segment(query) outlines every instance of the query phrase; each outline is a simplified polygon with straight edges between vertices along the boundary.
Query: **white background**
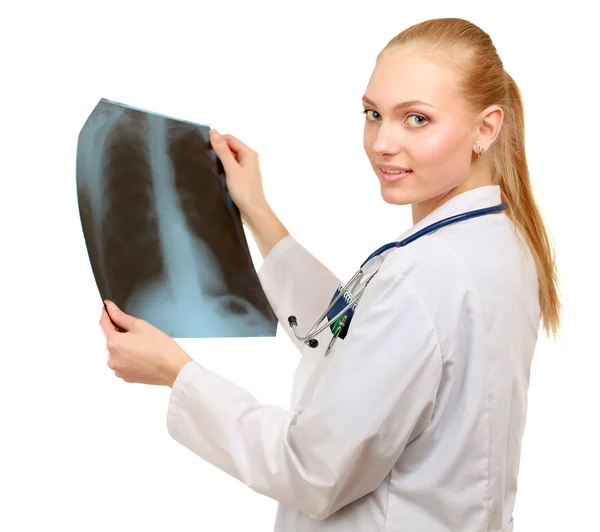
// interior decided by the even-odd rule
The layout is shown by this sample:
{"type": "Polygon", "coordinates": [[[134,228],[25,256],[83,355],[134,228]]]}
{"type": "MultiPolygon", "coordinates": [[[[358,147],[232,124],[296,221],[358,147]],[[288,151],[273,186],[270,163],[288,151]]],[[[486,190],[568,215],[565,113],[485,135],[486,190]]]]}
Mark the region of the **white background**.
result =
{"type": "MultiPolygon", "coordinates": [[[[428,18],[452,16],[469,19],[491,34],[506,67],[523,91],[526,111],[526,146],[535,194],[556,242],[565,308],[561,340],[553,344],[541,333],[532,370],[518,497],[514,513],[516,531],[600,530],[597,508],[600,439],[597,432],[599,387],[597,222],[598,180],[597,32],[581,2],[570,1],[557,11],[545,5],[542,17],[534,2],[315,2],[119,2],[13,2],[0,13],[2,50],[0,191],[1,241],[0,530],[15,532],[54,529],[64,531],[271,531],[276,504],[201,460],[167,435],[166,417],[170,388],[123,383],[107,366],[104,339],[98,324],[102,305],[91,270],[79,219],[75,181],[75,157],[78,132],[100,98],[107,98],[152,111],[205,124],[238,137],[259,153],[267,199],[292,234],[340,277],[347,279],[370,252],[411,226],[410,207],[385,204],[362,146],[362,98],[378,52],[402,29],[428,18]]],[[[197,361],[249,390],[260,400],[286,406],[298,354],[280,329],[277,338],[179,341],[197,361]]],[[[257,269],[263,260],[247,232],[257,269]]]]}

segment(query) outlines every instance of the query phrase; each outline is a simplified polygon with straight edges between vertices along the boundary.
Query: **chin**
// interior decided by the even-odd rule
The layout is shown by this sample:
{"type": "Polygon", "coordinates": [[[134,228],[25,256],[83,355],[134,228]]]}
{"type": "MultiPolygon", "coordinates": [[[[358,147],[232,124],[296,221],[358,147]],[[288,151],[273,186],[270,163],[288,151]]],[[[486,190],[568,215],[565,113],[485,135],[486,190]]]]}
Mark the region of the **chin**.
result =
{"type": "Polygon", "coordinates": [[[404,205],[411,204],[412,202],[411,198],[407,195],[405,191],[399,189],[388,185],[390,184],[383,183],[381,187],[381,194],[382,198],[385,202],[389,204],[400,205],[404,205]]]}

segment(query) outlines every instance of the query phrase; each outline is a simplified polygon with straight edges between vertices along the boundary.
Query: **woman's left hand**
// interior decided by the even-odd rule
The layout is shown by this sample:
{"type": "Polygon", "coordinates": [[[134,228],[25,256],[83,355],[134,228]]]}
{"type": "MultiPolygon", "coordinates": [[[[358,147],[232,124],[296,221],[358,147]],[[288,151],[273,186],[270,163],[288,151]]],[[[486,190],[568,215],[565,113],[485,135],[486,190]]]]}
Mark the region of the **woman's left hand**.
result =
{"type": "Polygon", "coordinates": [[[108,367],[115,371],[115,375],[126,382],[159,385],[172,386],[177,376],[184,365],[193,360],[172,338],[162,331],[144,320],[136,318],[123,312],[114,303],[107,300],[106,305],[108,312],[103,306],[101,318],[99,322],[107,340],[108,360],[108,367]],[[118,332],[111,320],[118,326],[128,332],[118,332]]]}

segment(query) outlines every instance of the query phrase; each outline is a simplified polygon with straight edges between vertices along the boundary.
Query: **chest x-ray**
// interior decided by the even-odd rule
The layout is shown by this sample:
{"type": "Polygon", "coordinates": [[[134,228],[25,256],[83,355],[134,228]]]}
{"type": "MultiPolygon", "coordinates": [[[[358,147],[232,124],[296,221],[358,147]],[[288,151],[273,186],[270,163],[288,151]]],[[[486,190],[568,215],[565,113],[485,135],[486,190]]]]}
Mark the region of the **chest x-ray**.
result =
{"type": "Polygon", "coordinates": [[[238,210],[227,192],[223,167],[209,142],[209,127],[145,111],[102,98],[85,123],[78,137],[76,168],[77,194],[82,228],[92,269],[102,300],[111,299],[127,313],[147,321],[175,338],[275,336],[277,322],[254,268],[238,210]]]}

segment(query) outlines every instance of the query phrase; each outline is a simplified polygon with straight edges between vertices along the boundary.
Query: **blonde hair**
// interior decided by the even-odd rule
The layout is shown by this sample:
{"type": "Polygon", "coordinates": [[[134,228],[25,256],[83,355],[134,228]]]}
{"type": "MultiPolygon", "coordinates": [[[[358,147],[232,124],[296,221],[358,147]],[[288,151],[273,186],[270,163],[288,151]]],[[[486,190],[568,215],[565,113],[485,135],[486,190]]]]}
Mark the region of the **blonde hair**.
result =
{"type": "Polygon", "coordinates": [[[498,105],[503,109],[504,119],[500,133],[489,150],[493,169],[492,183],[500,185],[502,201],[508,205],[505,212],[522,235],[534,258],[539,280],[539,297],[542,322],[547,335],[557,339],[562,307],[559,295],[558,275],[553,246],[533,194],[525,151],[524,113],[521,93],[513,78],[504,70],[503,64],[489,35],[473,23],[459,18],[439,18],[425,21],[407,28],[390,40],[377,57],[406,45],[438,61],[442,60],[458,72],[461,80],[459,91],[470,111],[477,113],[492,105],[498,105]]]}

